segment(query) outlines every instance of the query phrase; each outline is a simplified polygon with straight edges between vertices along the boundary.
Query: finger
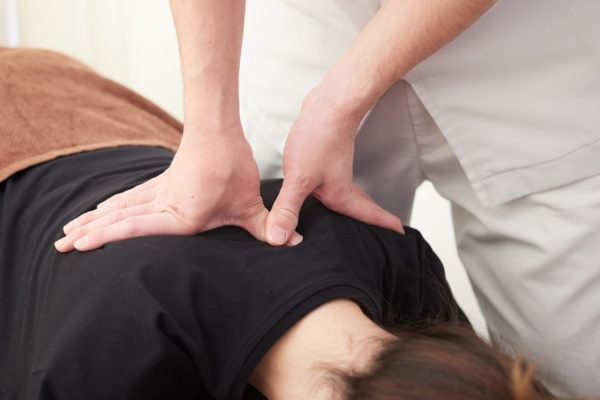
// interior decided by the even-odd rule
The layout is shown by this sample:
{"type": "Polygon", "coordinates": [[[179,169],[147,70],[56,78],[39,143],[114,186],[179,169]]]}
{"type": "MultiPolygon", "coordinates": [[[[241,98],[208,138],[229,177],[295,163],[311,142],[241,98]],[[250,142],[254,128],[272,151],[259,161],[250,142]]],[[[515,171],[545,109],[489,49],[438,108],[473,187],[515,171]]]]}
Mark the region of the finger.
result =
{"type": "Polygon", "coordinates": [[[151,202],[155,197],[155,193],[152,189],[126,195],[127,192],[120,193],[118,198],[107,203],[108,202],[101,203],[103,206],[98,205],[96,209],[83,214],[75,219],[66,224],[63,228],[63,232],[67,235],[71,233],[75,228],[85,225],[106,215],[117,209],[123,209],[151,202]]]}
{"type": "Polygon", "coordinates": [[[122,220],[114,224],[97,229],[88,233],[74,243],[75,250],[84,251],[92,250],[98,248],[107,243],[135,237],[163,234],[185,234],[182,231],[177,229],[175,221],[171,218],[169,214],[164,212],[154,214],[134,216],[122,220]]]}
{"type": "Polygon", "coordinates": [[[115,224],[127,218],[135,216],[150,214],[154,213],[154,207],[152,203],[148,203],[123,209],[114,210],[91,221],[83,225],[74,228],[63,238],[54,243],[58,251],[65,252],[73,250],[75,242],[90,232],[109,225],[115,224]]]}
{"type": "Polygon", "coordinates": [[[375,225],[396,231],[400,233],[405,233],[400,219],[379,206],[364,191],[354,184],[351,189],[346,196],[340,196],[338,195],[330,197],[323,195],[317,196],[322,203],[328,208],[339,213],[346,215],[369,224],[375,225]]]}
{"type": "MultiPolygon", "coordinates": [[[[261,202],[259,206],[256,210],[252,212],[250,217],[249,217],[241,223],[234,223],[234,224],[242,227],[250,233],[254,238],[267,243],[266,232],[266,222],[269,212],[261,202]]],[[[303,241],[303,236],[294,231],[289,240],[284,244],[287,246],[295,246],[303,241]]]]}
{"type": "Polygon", "coordinates": [[[156,192],[153,188],[149,188],[143,191],[139,191],[128,193],[129,192],[124,192],[119,195],[115,199],[98,204],[97,209],[104,211],[111,211],[117,209],[122,209],[146,203],[151,202],[156,196],[156,192]]]}
{"type": "Polygon", "coordinates": [[[311,192],[313,188],[308,185],[289,180],[284,179],[281,190],[267,218],[266,227],[266,237],[269,244],[278,246],[286,244],[290,240],[297,225],[301,207],[305,199],[311,192]]]}
{"type": "Polygon", "coordinates": [[[83,214],[69,222],[63,227],[63,231],[65,235],[69,235],[73,230],[90,222],[101,217],[108,212],[104,210],[94,209],[83,214]]]}
{"type": "Polygon", "coordinates": [[[98,204],[96,207],[96,209],[104,211],[111,211],[116,209],[125,208],[148,202],[154,199],[156,195],[156,191],[149,189],[144,191],[138,191],[131,193],[125,192],[118,194],[107,200],[98,204]]]}
{"type": "Polygon", "coordinates": [[[158,183],[159,176],[157,176],[143,183],[123,192],[115,194],[97,205],[96,208],[102,208],[106,207],[110,205],[119,204],[123,198],[128,198],[129,196],[136,195],[145,192],[153,193],[151,189],[154,189],[158,183]]]}
{"type": "Polygon", "coordinates": [[[303,241],[303,236],[297,232],[295,230],[292,234],[292,235],[288,241],[285,245],[286,246],[291,247],[295,246],[299,244],[303,241]]]}
{"type": "Polygon", "coordinates": [[[106,209],[124,208],[148,201],[156,195],[156,190],[154,190],[158,181],[155,178],[155,180],[147,182],[121,193],[118,193],[98,204],[96,208],[101,209],[108,208],[106,209]]]}
{"type": "Polygon", "coordinates": [[[155,213],[156,211],[153,203],[147,203],[122,209],[113,210],[98,218],[93,220],[86,224],[72,230],[70,236],[76,237],[78,238],[86,234],[91,231],[116,223],[130,217],[155,213]]]}
{"type": "MultiPolygon", "coordinates": [[[[260,215],[255,215],[249,223],[241,226],[248,231],[252,236],[259,240],[264,242],[268,242],[266,235],[266,221],[268,217],[269,213],[267,209],[263,205],[260,215]]],[[[285,245],[286,246],[295,246],[303,241],[303,236],[294,230],[285,245]]]]}

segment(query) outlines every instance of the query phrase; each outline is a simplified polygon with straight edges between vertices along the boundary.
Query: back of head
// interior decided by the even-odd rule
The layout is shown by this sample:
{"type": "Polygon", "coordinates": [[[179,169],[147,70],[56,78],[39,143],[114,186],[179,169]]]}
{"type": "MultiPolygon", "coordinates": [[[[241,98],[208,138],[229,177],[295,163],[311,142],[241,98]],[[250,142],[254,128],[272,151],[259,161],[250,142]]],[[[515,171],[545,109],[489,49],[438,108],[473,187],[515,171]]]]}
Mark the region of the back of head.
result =
{"type": "Polygon", "coordinates": [[[534,376],[534,368],[521,360],[515,360],[501,353],[480,338],[470,329],[454,325],[438,325],[415,331],[404,331],[398,335],[399,339],[388,343],[375,361],[369,373],[343,377],[346,389],[346,397],[350,400],[366,399],[379,400],[429,400],[434,399],[457,400],[534,400],[557,399],[534,376]]]}

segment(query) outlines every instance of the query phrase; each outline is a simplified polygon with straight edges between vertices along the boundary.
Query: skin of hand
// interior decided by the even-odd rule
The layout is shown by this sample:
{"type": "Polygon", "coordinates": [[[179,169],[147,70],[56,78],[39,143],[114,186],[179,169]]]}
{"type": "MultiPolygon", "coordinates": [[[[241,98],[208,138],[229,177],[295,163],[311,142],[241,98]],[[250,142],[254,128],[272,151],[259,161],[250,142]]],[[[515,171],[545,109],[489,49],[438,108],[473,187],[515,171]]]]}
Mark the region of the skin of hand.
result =
{"type": "Polygon", "coordinates": [[[291,236],[296,226],[301,205],[309,194],[315,195],[330,209],[366,222],[402,232],[402,225],[399,219],[376,205],[368,196],[352,183],[352,163],[354,147],[354,135],[364,115],[388,89],[418,63],[442,47],[462,32],[492,7],[496,0],[388,0],[319,83],[306,97],[301,112],[291,128],[284,149],[283,160],[284,182],[279,195],[267,219],[267,239],[271,245],[285,244],[291,236]]]}
{"type": "MultiPolygon", "coordinates": [[[[224,225],[240,225],[259,240],[266,241],[265,223],[268,213],[263,204],[259,191],[260,184],[258,169],[249,145],[244,137],[239,117],[238,76],[245,5],[244,0],[170,0],[180,49],[184,90],[184,133],[178,150],[169,168],[159,176],[137,187],[114,196],[101,204],[94,210],[84,214],[64,226],[66,236],[55,243],[56,250],[64,252],[74,249],[83,251],[97,248],[106,243],[136,236],[163,234],[185,235],[197,233],[224,225]]],[[[294,232],[286,243],[290,245],[300,243],[302,236],[294,232]]]]}
{"type": "Polygon", "coordinates": [[[284,180],[282,188],[269,216],[269,223],[274,224],[269,232],[268,239],[271,244],[280,245],[286,243],[289,239],[288,232],[292,232],[297,223],[300,209],[305,198],[311,193],[330,209],[353,218],[398,231],[403,233],[402,223],[398,218],[380,207],[365,193],[352,182],[352,169],[355,139],[354,134],[361,120],[349,118],[328,108],[328,104],[321,104],[310,99],[319,99],[319,86],[312,91],[303,104],[302,110],[291,128],[284,150],[283,164],[284,180]]]}
{"type": "MultiPolygon", "coordinates": [[[[266,221],[266,230],[252,227],[250,221],[261,220],[252,213],[234,212],[235,207],[253,206],[257,194],[258,174],[240,174],[254,181],[241,184],[238,179],[216,178],[210,174],[215,166],[200,160],[201,146],[219,150],[225,160],[230,160],[236,149],[247,146],[240,129],[229,129],[233,138],[219,132],[233,116],[239,120],[237,78],[245,2],[241,0],[199,1],[170,0],[179,41],[184,82],[185,134],[171,168],[150,183],[132,190],[94,211],[66,225],[67,236],[56,243],[58,251],[67,251],[73,246],[84,251],[98,246],[102,243],[134,236],[163,233],[182,234],[194,233],[228,223],[242,226],[259,239],[277,245],[298,243],[303,239],[294,230],[297,224],[300,207],[307,196],[312,193],[331,209],[364,221],[402,232],[401,222],[394,216],[381,209],[363,192],[351,182],[355,132],[361,119],[383,93],[417,63],[437,50],[465,29],[494,4],[496,0],[390,0],[384,5],[307,99],[304,107],[291,129],[284,151],[284,185],[266,221]],[[209,185],[216,195],[206,196],[198,185],[194,185],[196,193],[183,193],[188,183],[185,177],[187,173],[201,177],[200,182],[206,185],[213,177],[217,185],[230,185],[233,190],[209,185]],[[136,203],[143,193],[149,199],[149,191],[154,191],[153,201],[139,202],[134,212],[130,204],[136,203]],[[92,228],[106,231],[110,228],[109,234],[93,241],[92,228]],[[118,208],[110,212],[113,223],[101,209],[109,204],[118,208]],[[233,193],[242,199],[238,202],[227,200],[233,193]],[[201,208],[196,210],[182,210],[183,206],[201,208]],[[224,206],[209,203],[215,201],[224,201],[224,206]],[[233,146],[218,146],[219,141],[233,146]],[[181,216],[192,220],[183,223],[181,216]],[[116,222],[116,211],[122,218],[116,222]],[[143,203],[147,208],[140,212],[143,203]]],[[[224,164],[224,170],[234,165],[241,170],[256,170],[255,161],[243,156],[238,164],[224,164]]]]}
{"type": "MultiPolygon", "coordinates": [[[[82,215],[65,226],[65,237],[56,242],[55,246],[61,253],[75,249],[83,251],[97,248],[108,242],[139,236],[162,234],[193,234],[225,225],[241,226],[260,240],[265,240],[265,223],[268,213],[259,194],[260,185],[258,169],[247,141],[237,139],[229,140],[227,136],[204,141],[195,146],[182,147],[167,170],[155,178],[128,191],[115,195],[99,205],[96,209],[82,215]]],[[[293,235],[291,245],[301,241],[301,235],[293,235]]]]}

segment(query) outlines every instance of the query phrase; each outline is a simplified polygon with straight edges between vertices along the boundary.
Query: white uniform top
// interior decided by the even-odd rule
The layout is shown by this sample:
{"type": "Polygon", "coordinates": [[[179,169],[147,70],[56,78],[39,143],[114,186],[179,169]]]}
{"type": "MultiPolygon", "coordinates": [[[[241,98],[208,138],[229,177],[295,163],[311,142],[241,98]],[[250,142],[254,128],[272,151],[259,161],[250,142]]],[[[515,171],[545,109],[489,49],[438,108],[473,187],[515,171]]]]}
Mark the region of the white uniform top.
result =
{"type": "MultiPolygon", "coordinates": [[[[450,143],[483,205],[489,207],[529,194],[583,179],[600,173],[600,21],[600,0],[502,0],[458,38],[410,71],[406,77],[450,143]]],[[[381,5],[378,0],[255,0],[248,3],[241,73],[240,93],[243,124],[264,177],[281,175],[281,156],[287,133],[308,90],[318,83],[328,68],[336,61],[381,5]]]]}

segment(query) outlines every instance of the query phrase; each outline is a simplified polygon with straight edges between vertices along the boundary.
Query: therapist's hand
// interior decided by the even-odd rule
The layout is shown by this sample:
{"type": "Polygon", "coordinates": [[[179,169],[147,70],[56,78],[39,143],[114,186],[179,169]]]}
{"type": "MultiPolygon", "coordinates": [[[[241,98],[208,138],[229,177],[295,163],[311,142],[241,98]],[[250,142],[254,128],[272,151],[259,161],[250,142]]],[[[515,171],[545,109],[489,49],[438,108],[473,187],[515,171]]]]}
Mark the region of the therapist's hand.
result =
{"type": "Polygon", "coordinates": [[[355,133],[362,116],[349,114],[337,109],[328,102],[327,90],[319,86],[310,92],[305,100],[301,111],[291,128],[284,148],[283,159],[284,179],[282,188],[269,214],[267,221],[267,241],[273,245],[281,245],[288,242],[298,222],[299,211],[305,199],[311,194],[321,201],[329,209],[356,219],[403,233],[402,223],[399,218],[381,208],[363,191],[352,182],[355,133]]]}
{"type": "Polygon", "coordinates": [[[377,206],[368,196],[352,183],[352,171],[354,144],[354,135],[362,117],[393,84],[404,77],[409,70],[453,39],[485,13],[497,0],[389,0],[384,4],[305,100],[302,111],[292,127],[285,146],[283,158],[284,180],[282,189],[267,220],[267,238],[270,244],[284,244],[297,223],[299,210],[306,197],[312,193],[330,209],[366,222],[403,232],[399,219],[377,206]]]}
{"type": "MultiPolygon", "coordinates": [[[[138,236],[165,234],[181,235],[193,234],[224,225],[236,225],[242,227],[259,240],[265,241],[265,224],[268,213],[259,194],[260,185],[258,169],[248,144],[244,139],[239,126],[240,134],[211,136],[189,144],[184,139],[169,168],[159,176],[130,190],[114,196],[102,203],[94,210],[84,214],[67,224],[64,229],[66,236],[55,244],[58,251],[65,252],[74,249],[82,251],[98,248],[106,243],[138,236]]],[[[302,239],[297,233],[289,238],[298,242],[302,239]]]]}

